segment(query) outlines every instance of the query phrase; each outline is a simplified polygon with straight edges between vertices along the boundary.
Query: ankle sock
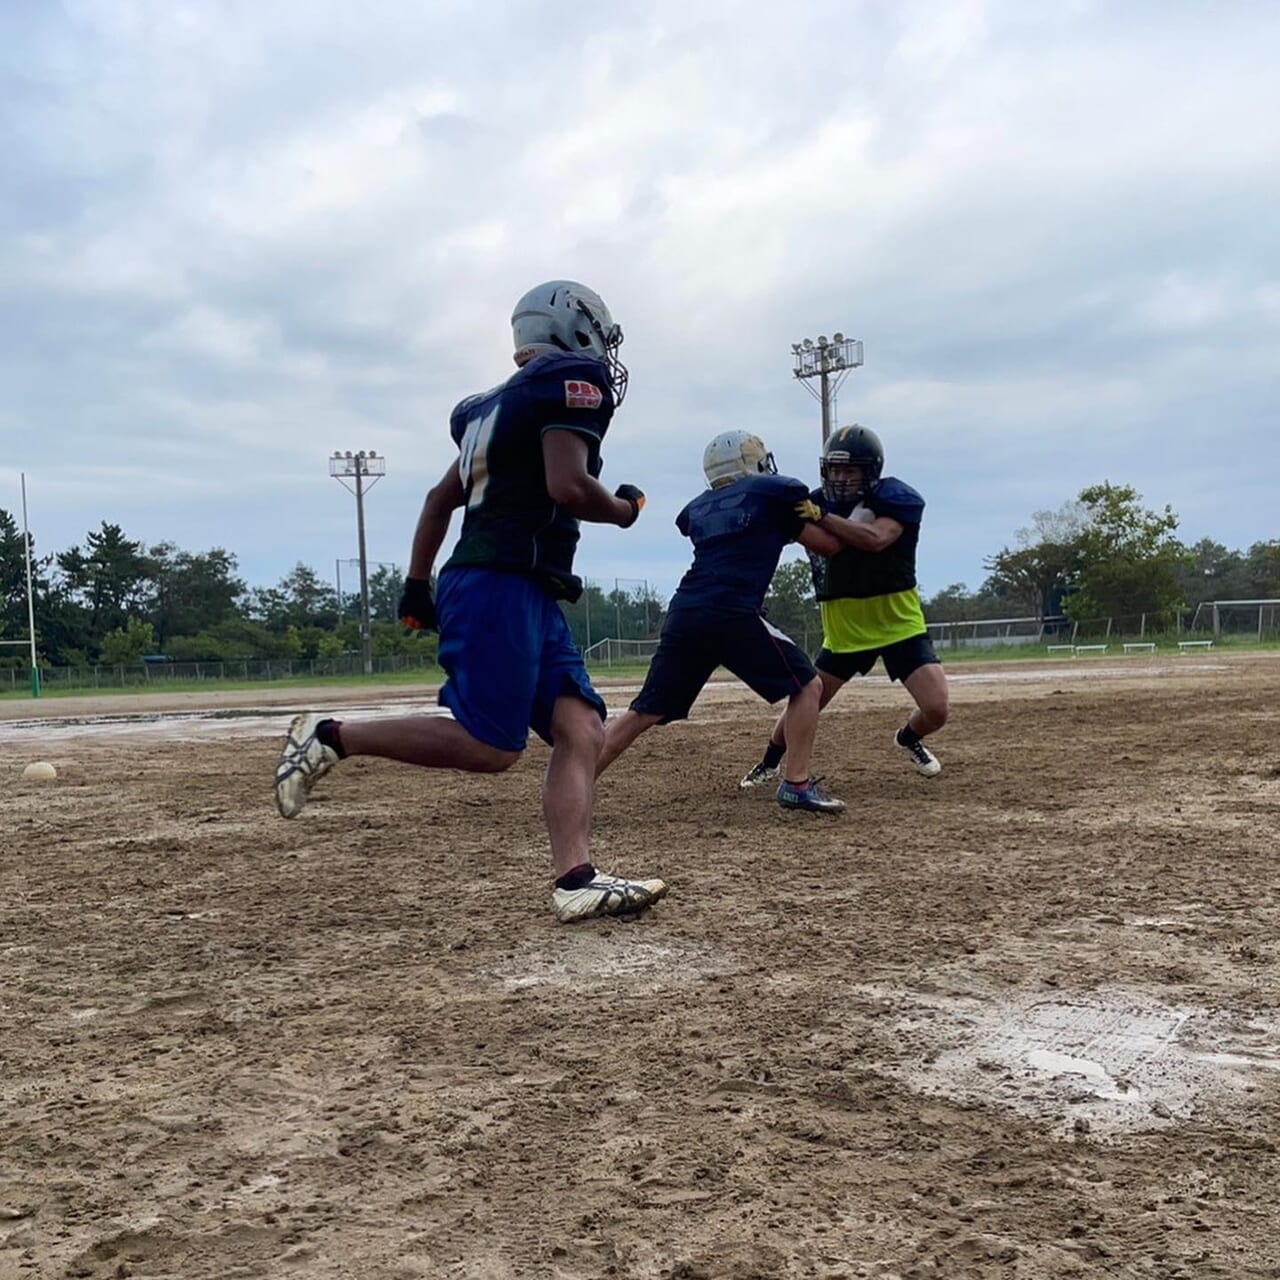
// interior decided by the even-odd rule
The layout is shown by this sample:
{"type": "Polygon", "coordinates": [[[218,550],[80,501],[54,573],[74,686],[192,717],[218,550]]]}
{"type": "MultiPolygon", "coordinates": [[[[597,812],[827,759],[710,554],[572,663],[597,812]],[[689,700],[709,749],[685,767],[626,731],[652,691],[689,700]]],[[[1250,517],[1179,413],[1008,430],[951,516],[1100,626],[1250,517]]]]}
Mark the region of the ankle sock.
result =
{"type": "Polygon", "coordinates": [[[596,874],[594,866],[588,862],[573,868],[555,880],[555,888],[565,890],[576,890],[586,887],[594,878],[596,874]]]}
{"type": "Polygon", "coordinates": [[[316,724],[315,737],[324,745],[332,749],[340,759],[346,758],[346,752],[342,744],[340,732],[341,722],[334,719],[323,719],[316,724]]]}
{"type": "Polygon", "coordinates": [[[770,741],[767,745],[761,764],[766,768],[776,768],[779,764],[786,752],[785,744],[776,744],[770,741]]]}
{"type": "Polygon", "coordinates": [[[908,723],[899,730],[897,736],[897,740],[898,744],[904,747],[912,747],[920,743],[922,739],[920,734],[916,733],[908,723]]]}

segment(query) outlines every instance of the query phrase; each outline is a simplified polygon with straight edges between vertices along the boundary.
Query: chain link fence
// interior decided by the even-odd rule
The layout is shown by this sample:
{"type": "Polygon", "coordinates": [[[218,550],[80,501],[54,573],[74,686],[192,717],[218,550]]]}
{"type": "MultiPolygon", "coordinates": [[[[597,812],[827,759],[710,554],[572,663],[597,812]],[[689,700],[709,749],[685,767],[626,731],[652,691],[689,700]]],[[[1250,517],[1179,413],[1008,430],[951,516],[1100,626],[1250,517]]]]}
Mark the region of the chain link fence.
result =
{"type": "MultiPolygon", "coordinates": [[[[1193,610],[1145,612],[1088,619],[1020,617],[928,623],[928,630],[937,647],[944,650],[984,650],[1009,646],[1039,647],[1050,653],[1087,645],[1174,652],[1199,645],[1280,642],[1280,600],[1223,602],[1193,610]]],[[[197,662],[148,660],[132,663],[39,668],[45,691],[162,690],[179,685],[345,679],[364,680],[360,654],[351,653],[332,658],[254,659],[197,662]]],[[[580,601],[562,606],[574,636],[592,670],[646,665],[656,648],[666,605],[648,579],[617,579],[587,582],[580,601]]],[[[445,678],[432,653],[374,656],[373,678],[414,674],[431,683],[445,678]]],[[[23,659],[0,659],[0,693],[28,692],[31,672],[23,659]]],[[[820,632],[793,624],[791,636],[810,653],[820,642],[820,632]]]]}

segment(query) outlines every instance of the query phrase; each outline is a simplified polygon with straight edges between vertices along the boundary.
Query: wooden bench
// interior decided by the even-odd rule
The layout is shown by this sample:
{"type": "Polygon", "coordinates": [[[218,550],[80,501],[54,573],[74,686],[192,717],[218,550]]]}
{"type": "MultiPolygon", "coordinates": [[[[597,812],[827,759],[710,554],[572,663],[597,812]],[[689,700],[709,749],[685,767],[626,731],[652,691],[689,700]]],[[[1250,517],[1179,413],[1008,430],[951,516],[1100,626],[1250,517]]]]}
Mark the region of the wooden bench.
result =
{"type": "Polygon", "coordinates": [[[1079,645],[1075,646],[1075,650],[1076,654],[1085,653],[1107,653],[1109,646],[1106,644],[1092,644],[1090,645],[1079,645]]]}
{"type": "Polygon", "coordinates": [[[1143,652],[1156,652],[1156,644],[1152,642],[1124,642],[1123,647],[1124,653],[1143,652]]]}
{"type": "Polygon", "coordinates": [[[1070,644],[1064,645],[1051,645],[1047,646],[1047,652],[1050,654],[1060,653],[1073,654],[1075,650],[1075,646],[1070,644]]]}
{"type": "Polygon", "coordinates": [[[1182,640],[1177,642],[1181,652],[1185,652],[1190,649],[1197,648],[1212,649],[1215,643],[1211,640],[1182,640]]]}

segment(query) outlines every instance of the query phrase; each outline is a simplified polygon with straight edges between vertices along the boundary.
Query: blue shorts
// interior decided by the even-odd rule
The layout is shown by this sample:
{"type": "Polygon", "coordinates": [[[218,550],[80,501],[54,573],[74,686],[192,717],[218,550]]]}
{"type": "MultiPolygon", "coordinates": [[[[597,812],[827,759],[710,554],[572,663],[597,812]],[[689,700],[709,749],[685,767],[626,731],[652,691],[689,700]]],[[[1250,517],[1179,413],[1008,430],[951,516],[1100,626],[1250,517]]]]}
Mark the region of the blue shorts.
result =
{"type": "Polygon", "coordinates": [[[559,605],[531,579],[523,575],[484,568],[459,567],[442,572],[438,578],[436,603],[440,634],[439,661],[449,677],[437,699],[475,739],[501,750],[521,751],[526,747],[529,727],[551,744],[551,716],[557,698],[566,695],[576,696],[595,708],[603,721],[606,714],[605,704],[592,685],[559,605]]]}

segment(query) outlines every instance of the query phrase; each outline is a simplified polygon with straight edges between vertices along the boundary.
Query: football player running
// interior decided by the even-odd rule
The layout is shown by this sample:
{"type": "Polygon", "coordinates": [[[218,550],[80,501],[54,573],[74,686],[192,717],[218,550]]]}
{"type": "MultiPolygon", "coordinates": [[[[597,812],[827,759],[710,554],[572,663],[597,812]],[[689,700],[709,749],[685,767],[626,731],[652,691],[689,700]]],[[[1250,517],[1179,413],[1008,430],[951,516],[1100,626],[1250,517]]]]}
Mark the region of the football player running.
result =
{"type": "Polygon", "coordinates": [[[778,475],[773,457],[758,436],[739,430],[717,434],[704,451],[703,468],[709,487],[680,511],[675,525],[694,545],[694,560],[674,595],[643,688],[624,714],[608,723],[597,772],[602,772],[644,732],[656,725],[684,719],[715,669],[723,665],[769,703],[788,700],[782,718],[789,747],[776,798],[782,807],[835,814],[846,807],[810,777],[810,761],[820,705],[821,682],[805,653],[761,616],[763,601],[785,545],[798,540],[817,557],[840,551],[838,538],[798,515],[796,505],[809,497],[804,482],[778,475]]]}
{"type": "Polygon", "coordinates": [[[596,871],[589,850],[595,772],[604,739],[605,704],[592,685],[558,603],[579,598],[583,585],[572,569],[581,521],[631,527],[645,503],[640,488],[624,484],[611,494],[599,481],[602,441],[625,391],[628,373],[617,356],[623,333],[600,296],[580,284],[558,279],[535,287],[518,300],[512,318],[516,372],[500,386],[463,400],[452,412],[449,431],[459,454],[426,497],[414,536],[399,618],[410,628],[440,631],[439,660],[448,677],[438,697],[454,718],[410,716],[359,723],[305,714],[294,718],[276,770],[275,791],[281,815],[295,818],[315,783],[344,758],[371,755],[424,767],[491,773],[507,770],[521,757],[531,728],[552,747],[542,790],[554,870],[552,909],[560,922],[635,912],[665,896],[668,886],[659,879],[632,880],[596,871]],[[461,535],[432,592],[431,574],[455,509],[465,507],[461,535]]]}
{"type": "MultiPolygon", "coordinates": [[[[894,745],[920,774],[932,779],[943,767],[922,740],[943,727],[948,717],[948,682],[928,635],[917,587],[916,552],[925,502],[918,492],[898,478],[882,476],[885,453],[877,434],[857,424],[838,429],[828,438],[820,464],[822,484],[800,508],[807,518],[839,540],[842,550],[829,559],[811,558],[823,625],[823,644],[815,662],[822,682],[821,705],[825,707],[850,677],[867,674],[879,658],[892,682],[901,681],[917,705],[905,725],[894,734],[894,745]]],[[[790,734],[783,719],[778,720],[761,761],[739,783],[745,789],[773,780],[790,751],[790,734]]]]}

